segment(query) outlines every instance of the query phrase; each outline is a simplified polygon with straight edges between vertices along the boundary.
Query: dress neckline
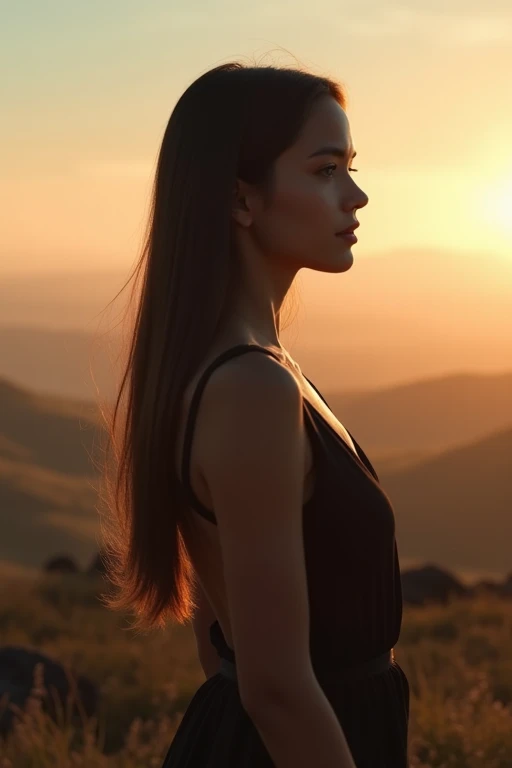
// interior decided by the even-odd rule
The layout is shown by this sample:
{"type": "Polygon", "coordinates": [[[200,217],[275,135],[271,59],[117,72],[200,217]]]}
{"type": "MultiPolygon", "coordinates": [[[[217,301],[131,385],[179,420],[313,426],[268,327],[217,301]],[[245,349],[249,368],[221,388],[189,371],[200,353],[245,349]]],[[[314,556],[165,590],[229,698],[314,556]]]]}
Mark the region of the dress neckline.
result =
{"type": "MultiPolygon", "coordinates": [[[[341,445],[345,451],[349,453],[352,460],[367,474],[375,481],[380,484],[379,479],[370,461],[349,430],[343,425],[355,445],[357,452],[360,456],[355,453],[346,442],[332,426],[321,412],[311,402],[308,398],[303,396],[304,404],[314,413],[318,416],[322,422],[330,431],[341,445]]],[[[230,356],[236,350],[243,348],[254,348],[262,350],[273,356],[281,365],[285,365],[279,358],[276,352],[261,345],[249,342],[236,345],[225,351],[222,355],[230,356]]],[[[306,380],[332,413],[332,410],[321,393],[311,380],[300,369],[300,375],[306,380]]]]}
{"type": "Polygon", "coordinates": [[[362,468],[364,472],[378,482],[379,481],[374,469],[354,437],[350,432],[347,427],[344,427],[351,438],[355,446],[358,453],[365,457],[368,462],[367,466],[365,461],[350,448],[346,442],[332,426],[323,415],[307,398],[303,398],[305,404],[319,417],[322,422],[330,431],[355,463],[362,468]]]}

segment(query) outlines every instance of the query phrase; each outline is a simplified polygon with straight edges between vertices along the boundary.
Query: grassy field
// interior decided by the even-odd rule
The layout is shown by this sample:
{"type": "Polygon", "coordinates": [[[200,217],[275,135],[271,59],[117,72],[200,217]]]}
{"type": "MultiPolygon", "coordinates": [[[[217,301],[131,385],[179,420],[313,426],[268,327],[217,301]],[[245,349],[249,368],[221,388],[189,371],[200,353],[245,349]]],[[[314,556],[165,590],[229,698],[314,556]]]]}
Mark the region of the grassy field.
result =
{"type": "MultiPolygon", "coordinates": [[[[0,740],[0,768],[159,768],[190,698],[205,678],[197,659],[192,627],[173,626],[145,635],[130,630],[130,619],[103,609],[97,598],[105,584],[77,575],[63,579],[45,576],[36,581],[14,577],[4,580],[0,600],[0,645],[15,644],[33,647],[71,665],[78,674],[84,674],[100,687],[100,708],[97,719],[75,718],[63,711],[57,725],[41,711],[41,682],[35,679],[33,694],[14,731],[5,741],[0,740]]],[[[410,755],[411,768],[512,768],[512,603],[481,594],[475,601],[453,601],[446,607],[432,605],[424,609],[405,607],[401,638],[395,649],[396,658],[408,676],[411,688],[410,755]]]]}

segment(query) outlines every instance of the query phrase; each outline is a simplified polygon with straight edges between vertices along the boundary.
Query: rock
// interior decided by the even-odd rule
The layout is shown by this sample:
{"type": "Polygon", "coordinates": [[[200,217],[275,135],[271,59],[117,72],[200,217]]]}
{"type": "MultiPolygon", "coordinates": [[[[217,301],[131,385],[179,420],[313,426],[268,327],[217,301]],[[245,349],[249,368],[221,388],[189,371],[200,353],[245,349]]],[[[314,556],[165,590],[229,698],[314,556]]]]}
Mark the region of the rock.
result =
{"type": "Polygon", "coordinates": [[[438,602],[446,605],[452,595],[458,597],[471,597],[473,588],[467,587],[448,571],[434,565],[426,565],[421,567],[404,571],[401,574],[403,600],[404,604],[423,605],[428,602],[438,602]]]}
{"type": "MultiPolygon", "coordinates": [[[[57,714],[53,695],[57,695],[65,710],[67,697],[74,688],[73,681],[77,689],[76,695],[88,717],[96,715],[99,695],[97,686],[84,676],[78,676],[71,670],[72,688],[69,682],[64,665],[46,655],[36,651],[18,646],[2,646],[0,650],[0,700],[4,694],[9,694],[7,705],[0,713],[0,735],[4,735],[10,731],[17,714],[8,706],[11,702],[23,709],[34,685],[34,671],[37,663],[43,663],[43,684],[46,691],[42,698],[42,708],[57,722],[57,714]],[[51,693],[55,688],[55,694],[51,693]]],[[[74,693],[72,695],[73,700],[72,713],[79,717],[79,711],[74,693]]]]}
{"type": "Polygon", "coordinates": [[[98,552],[87,569],[86,570],[86,574],[94,576],[101,575],[105,575],[105,565],[102,552],[98,552]]]}
{"type": "Polygon", "coordinates": [[[60,556],[55,556],[48,560],[43,567],[43,570],[48,573],[58,573],[62,574],[79,573],[79,567],[71,556],[62,555],[60,556]]]}

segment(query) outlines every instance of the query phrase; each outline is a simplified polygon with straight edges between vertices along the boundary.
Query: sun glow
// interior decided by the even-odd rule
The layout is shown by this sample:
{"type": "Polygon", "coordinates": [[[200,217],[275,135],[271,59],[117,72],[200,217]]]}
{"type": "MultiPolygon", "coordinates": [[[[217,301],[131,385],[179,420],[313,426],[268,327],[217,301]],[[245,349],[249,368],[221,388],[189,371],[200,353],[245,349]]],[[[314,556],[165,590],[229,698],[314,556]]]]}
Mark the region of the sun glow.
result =
{"type": "Polygon", "coordinates": [[[512,237],[512,180],[509,179],[502,182],[496,182],[489,184],[482,194],[483,212],[487,221],[492,226],[498,226],[504,234],[512,237]]]}

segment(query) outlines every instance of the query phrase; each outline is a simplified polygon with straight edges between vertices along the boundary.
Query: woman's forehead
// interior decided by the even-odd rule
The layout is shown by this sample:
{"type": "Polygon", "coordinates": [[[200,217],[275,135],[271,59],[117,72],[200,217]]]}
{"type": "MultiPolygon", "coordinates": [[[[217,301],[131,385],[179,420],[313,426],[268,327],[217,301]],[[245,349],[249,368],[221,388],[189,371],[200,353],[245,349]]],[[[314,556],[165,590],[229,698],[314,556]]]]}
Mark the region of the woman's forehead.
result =
{"type": "MultiPolygon", "coordinates": [[[[333,99],[323,99],[314,107],[295,142],[284,154],[288,154],[290,158],[306,160],[318,154],[323,153],[326,148],[337,150],[341,153],[352,152],[353,148],[349,122],[346,114],[342,107],[333,99]]],[[[338,154],[337,151],[330,154],[338,154]]]]}

